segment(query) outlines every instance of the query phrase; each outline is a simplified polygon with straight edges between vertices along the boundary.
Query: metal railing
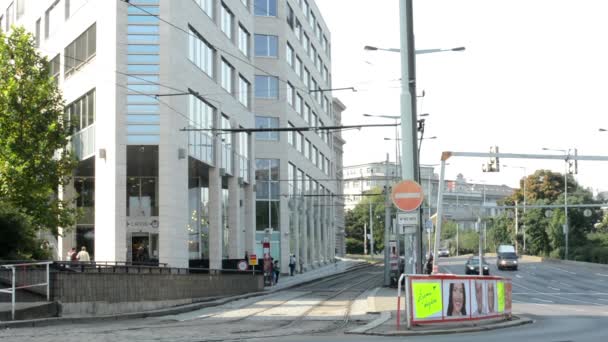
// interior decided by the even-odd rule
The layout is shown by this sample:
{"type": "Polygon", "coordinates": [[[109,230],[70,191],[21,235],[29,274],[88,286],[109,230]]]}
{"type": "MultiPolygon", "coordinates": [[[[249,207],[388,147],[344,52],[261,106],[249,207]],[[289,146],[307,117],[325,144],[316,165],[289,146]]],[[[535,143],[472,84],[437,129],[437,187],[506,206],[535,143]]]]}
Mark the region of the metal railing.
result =
{"type": "Polygon", "coordinates": [[[44,262],[24,263],[14,264],[10,264],[0,265],[0,267],[12,270],[11,271],[11,287],[9,288],[0,289],[0,293],[6,293],[11,294],[11,314],[12,320],[15,320],[15,308],[16,290],[42,286],[46,286],[46,293],[47,301],[50,301],[50,265],[54,262],[50,261],[44,262]],[[38,265],[46,265],[46,282],[42,283],[32,284],[27,285],[27,284],[17,286],[16,281],[16,271],[18,267],[26,268],[30,266],[36,266],[38,265]]]}

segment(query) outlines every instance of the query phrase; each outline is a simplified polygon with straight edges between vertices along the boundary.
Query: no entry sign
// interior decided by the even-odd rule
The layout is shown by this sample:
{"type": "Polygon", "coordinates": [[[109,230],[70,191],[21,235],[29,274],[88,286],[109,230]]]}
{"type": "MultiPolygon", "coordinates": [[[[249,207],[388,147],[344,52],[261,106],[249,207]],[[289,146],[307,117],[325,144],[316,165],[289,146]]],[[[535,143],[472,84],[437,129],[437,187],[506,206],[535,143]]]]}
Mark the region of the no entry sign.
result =
{"type": "Polygon", "coordinates": [[[392,200],[396,207],[403,211],[413,211],[419,208],[422,203],[424,198],[424,194],[421,186],[417,182],[410,180],[406,180],[394,185],[391,196],[392,200]]]}

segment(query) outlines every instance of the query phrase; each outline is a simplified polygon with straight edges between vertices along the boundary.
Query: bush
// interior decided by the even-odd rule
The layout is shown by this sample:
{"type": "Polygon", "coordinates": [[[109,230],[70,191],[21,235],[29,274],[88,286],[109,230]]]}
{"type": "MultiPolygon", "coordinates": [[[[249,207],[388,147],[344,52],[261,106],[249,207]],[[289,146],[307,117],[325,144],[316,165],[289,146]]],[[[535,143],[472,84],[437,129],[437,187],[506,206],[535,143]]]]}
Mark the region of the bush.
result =
{"type": "Polygon", "coordinates": [[[50,258],[49,250],[45,250],[41,248],[42,241],[37,238],[36,230],[31,224],[29,219],[23,214],[5,204],[0,203],[0,259],[11,260],[45,260],[50,258]]]}
{"type": "Polygon", "coordinates": [[[364,251],[363,242],[354,238],[347,238],[346,241],[346,253],[349,254],[363,254],[364,251]]]}

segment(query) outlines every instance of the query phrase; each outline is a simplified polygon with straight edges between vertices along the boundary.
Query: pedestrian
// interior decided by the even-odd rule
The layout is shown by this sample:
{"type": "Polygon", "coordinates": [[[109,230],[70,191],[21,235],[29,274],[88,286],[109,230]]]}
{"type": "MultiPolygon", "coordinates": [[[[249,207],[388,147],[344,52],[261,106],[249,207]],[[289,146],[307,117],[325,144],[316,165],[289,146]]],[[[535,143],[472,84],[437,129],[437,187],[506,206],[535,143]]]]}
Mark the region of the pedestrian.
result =
{"type": "Polygon", "coordinates": [[[290,272],[290,276],[294,276],[294,273],[296,265],[296,259],[295,254],[291,254],[290,256],[289,263],[290,272]]]}
{"type": "Polygon", "coordinates": [[[275,281],[275,284],[277,284],[279,279],[280,271],[280,269],[279,260],[276,260],[275,262],[274,260],[273,269],[275,281]]]}
{"type": "Polygon", "coordinates": [[[67,254],[66,261],[75,261],[77,253],[76,252],[76,248],[74,247],[72,247],[68,252],[67,254]]]}
{"type": "Polygon", "coordinates": [[[83,262],[89,262],[90,260],[90,256],[88,252],[87,251],[85,246],[82,246],[80,252],[78,252],[77,257],[78,261],[83,262]]]}

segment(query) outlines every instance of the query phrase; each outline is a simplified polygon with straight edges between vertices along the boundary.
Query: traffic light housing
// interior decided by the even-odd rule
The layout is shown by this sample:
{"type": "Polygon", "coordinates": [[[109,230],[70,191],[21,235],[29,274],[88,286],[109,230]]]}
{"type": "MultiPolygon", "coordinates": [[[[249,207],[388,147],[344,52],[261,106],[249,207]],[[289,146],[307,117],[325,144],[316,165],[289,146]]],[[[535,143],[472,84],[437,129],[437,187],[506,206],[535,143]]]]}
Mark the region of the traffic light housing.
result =
{"type": "MultiPolygon", "coordinates": [[[[482,168],[483,172],[499,172],[500,170],[500,163],[499,158],[498,156],[494,156],[492,157],[491,157],[488,163],[482,165],[482,168]]],[[[491,153],[499,154],[499,150],[498,146],[493,146],[489,148],[491,153]]]]}

